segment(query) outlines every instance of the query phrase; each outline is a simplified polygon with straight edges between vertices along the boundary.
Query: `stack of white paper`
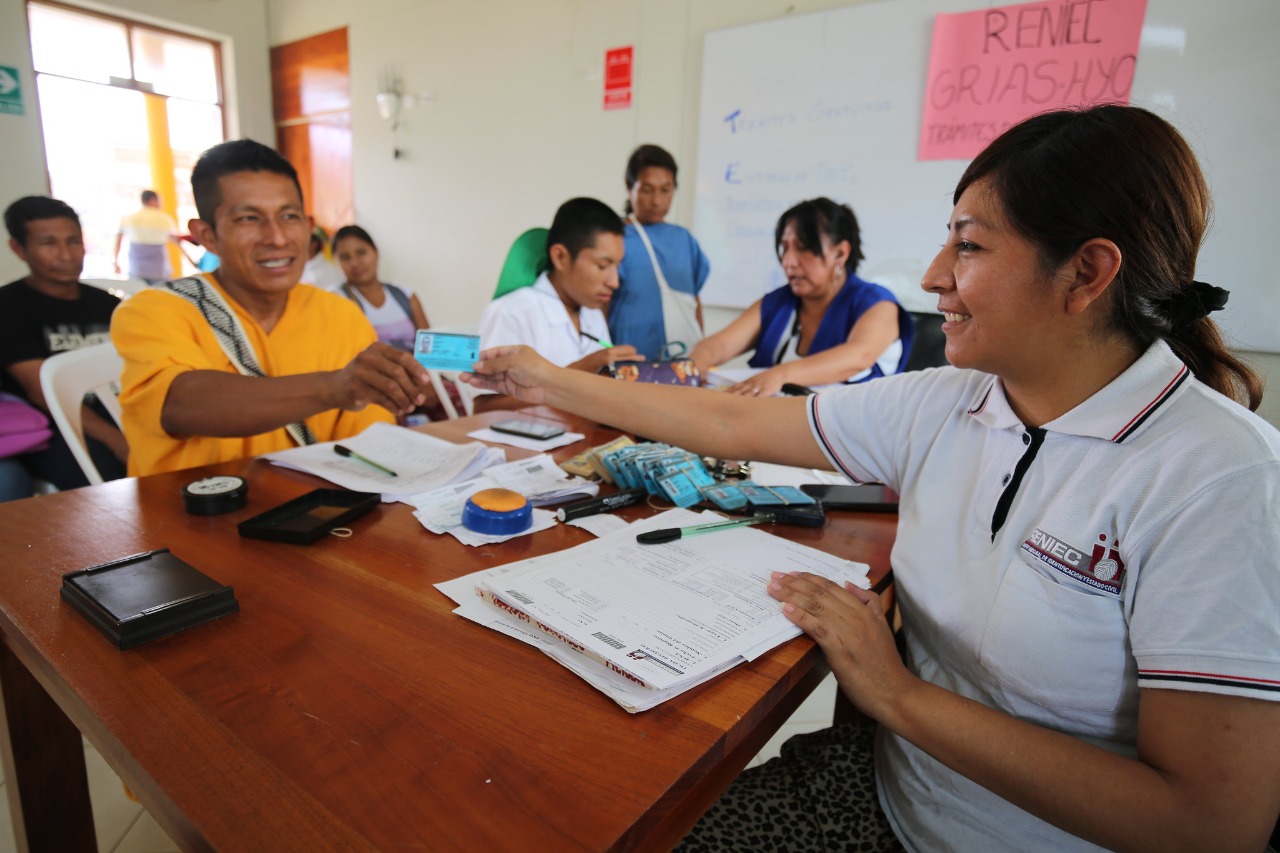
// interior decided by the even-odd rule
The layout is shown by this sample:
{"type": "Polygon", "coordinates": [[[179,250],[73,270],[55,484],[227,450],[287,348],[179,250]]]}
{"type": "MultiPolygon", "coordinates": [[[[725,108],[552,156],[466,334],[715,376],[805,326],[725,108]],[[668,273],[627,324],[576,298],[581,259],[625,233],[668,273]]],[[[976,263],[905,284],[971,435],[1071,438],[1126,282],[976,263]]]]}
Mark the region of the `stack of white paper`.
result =
{"type": "Polygon", "coordinates": [[[753,461],[749,463],[750,478],[753,482],[765,486],[792,486],[799,487],[806,484],[847,485],[852,482],[843,475],[833,471],[795,467],[753,461]]]}
{"type": "Polygon", "coordinates": [[[477,443],[458,444],[387,423],[375,423],[359,435],[340,441],[319,443],[266,454],[263,458],[281,466],[300,470],[323,478],[339,486],[357,491],[381,493],[384,501],[399,500],[406,496],[432,490],[453,482],[471,479],[487,468],[505,461],[504,451],[477,443]],[[396,472],[393,476],[364,461],[340,455],[334,449],[338,443],[381,467],[396,472]]]}
{"type": "Polygon", "coordinates": [[[526,497],[535,506],[545,506],[573,499],[592,497],[599,493],[599,483],[567,474],[547,453],[534,457],[520,460],[489,468],[483,472],[482,477],[491,480],[499,486],[518,492],[526,497]]]}
{"type": "Polygon", "coordinates": [[[585,438],[585,434],[569,431],[548,439],[537,439],[500,432],[486,427],[467,433],[468,437],[487,442],[505,444],[523,449],[535,451],[544,451],[551,450],[577,442],[585,438]]]}
{"type": "Polygon", "coordinates": [[[586,498],[598,494],[600,484],[567,475],[549,455],[542,455],[487,468],[478,477],[426,492],[401,497],[403,501],[414,507],[414,516],[429,530],[435,533],[452,532],[460,525],[466,500],[478,491],[498,487],[506,488],[524,495],[533,506],[543,506],[573,498],[586,498]]]}
{"type": "MultiPolygon", "coordinates": [[[[767,368],[759,368],[741,367],[733,368],[721,366],[710,370],[704,378],[704,387],[714,390],[721,390],[746,380],[764,371],[767,368]]],[[[809,386],[810,390],[820,393],[847,387],[844,383],[837,382],[825,384],[809,386]]]]}
{"type": "Polygon", "coordinates": [[[631,712],[646,710],[746,660],[751,660],[800,632],[782,615],[779,603],[766,594],[771,571],[806,571],[866,588],[868,566],[843,560],[756,529],[741,528],[706,534],[661,545],[639,545],[634,536],[643,530],[693,525],[719,516],[672,510],[576,548],[485,571],[437,586],[459,604],[458,614],[535,645],[631,712]]]}

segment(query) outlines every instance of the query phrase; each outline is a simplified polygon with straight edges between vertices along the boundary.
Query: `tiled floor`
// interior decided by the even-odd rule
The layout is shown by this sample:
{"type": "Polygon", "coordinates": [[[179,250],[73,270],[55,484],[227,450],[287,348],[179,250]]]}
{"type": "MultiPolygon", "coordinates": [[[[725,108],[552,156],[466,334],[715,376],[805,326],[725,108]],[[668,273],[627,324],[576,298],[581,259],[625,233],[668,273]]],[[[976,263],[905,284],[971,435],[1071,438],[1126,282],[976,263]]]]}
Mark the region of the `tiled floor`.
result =
{"type": "MultiPolygon", "coordinates": [[[[97,751],[85,743],[86,762],[98,847],[102,853],[177,853],[178,847],[145,811],[141,805],[128,797],[121,782],[97,751]]],[[[16,849],[7,797],[8,792],[3,789],[4,782],[0,781],[0,853],[13,853],[16,849]]]]}
{"type": "Polygon", "coordinates": [[[825,728],[831,725],[837,691],[836,683],[833,675],[828,675],[766,745],[758,755],[750,762],[749,766],[755,766],[777,756],[783,742],[792,736],[825,728]]]}
{"type": "MultiPolygon", "coordinates": [[[[178,847],[141,806],[126,795],[120,780],[97,752],[86,743],[86,761],[99,850],[103,853],[177,853],[178,847]]],[[[816,730],[830,725],[835,701],[836,689],[834,677],[828,676],[751,763],[752,767],[777,755],[783,741],[795,734],[816,730]]],[[[16,849],[4,783],[0,779],[0,853],[13,853],[16,849]]]]}

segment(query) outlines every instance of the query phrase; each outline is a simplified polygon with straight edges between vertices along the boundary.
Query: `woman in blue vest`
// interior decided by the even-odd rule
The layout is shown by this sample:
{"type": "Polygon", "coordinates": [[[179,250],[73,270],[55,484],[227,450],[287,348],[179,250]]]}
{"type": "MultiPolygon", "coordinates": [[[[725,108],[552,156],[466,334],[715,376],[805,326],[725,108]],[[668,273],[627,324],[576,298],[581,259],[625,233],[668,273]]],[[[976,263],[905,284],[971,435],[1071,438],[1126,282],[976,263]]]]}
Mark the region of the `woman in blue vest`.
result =
{"type": "Polygon", "coordinates": [[[702,340],[690,354],[704,372],[754,348],[749,366],[765,370],[727,389],[732,393],[750,396],[772,396],[787,382],[804,386],[860,382],[902,371],[909,353],[913,332],[912,320],[888,289],[859,279],[854,272],[862,258],[858,221],[849,207],[821,197],[799,203],[780,216],[775,233],[775,247],[788,284],[765,295],[721,331],[702,340]]]}

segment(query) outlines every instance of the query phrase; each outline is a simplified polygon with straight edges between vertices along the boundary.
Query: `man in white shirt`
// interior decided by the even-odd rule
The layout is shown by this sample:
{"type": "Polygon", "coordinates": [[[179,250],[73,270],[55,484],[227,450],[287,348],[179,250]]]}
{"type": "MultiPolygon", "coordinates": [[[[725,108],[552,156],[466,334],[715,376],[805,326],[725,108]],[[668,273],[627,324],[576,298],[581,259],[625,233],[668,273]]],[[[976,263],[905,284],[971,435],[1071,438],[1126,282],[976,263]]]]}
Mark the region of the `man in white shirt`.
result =
{"type": "Polygon", "coordinates": [[[116,238],[114,254],[114,268],[117,273],[121,272],[119,258],[124,240],[129,239],[128,274],[152,284],[170,279],[173,273],[168,254],[168,247],[171,242],[176,243],[177,226],[172,217],[162,209],[160,198],[156,192],[148,189],[141,193],[141,207],[136,211],[122,218],[116,238]]]}
{"type": "MultiPolygon", "coordinates": [[[[556,214],[547,237],[548,268],[531,286],[520,288],[493,301],[485,310],[480,323],[481,349],[527,344],[556,365],[594,372],[616,361],[644,360],[631,346],[613,346],[609,343],[607,322],[601,309],[607,306],[619,285],[617,268],[623,256],[623,222],[606,204],[591,198],[574,198],[562,204],[556,214]]],[[[476,392],[475,411],[521,407],[525,404],[511,397],[490,392],[476,392]]]]}

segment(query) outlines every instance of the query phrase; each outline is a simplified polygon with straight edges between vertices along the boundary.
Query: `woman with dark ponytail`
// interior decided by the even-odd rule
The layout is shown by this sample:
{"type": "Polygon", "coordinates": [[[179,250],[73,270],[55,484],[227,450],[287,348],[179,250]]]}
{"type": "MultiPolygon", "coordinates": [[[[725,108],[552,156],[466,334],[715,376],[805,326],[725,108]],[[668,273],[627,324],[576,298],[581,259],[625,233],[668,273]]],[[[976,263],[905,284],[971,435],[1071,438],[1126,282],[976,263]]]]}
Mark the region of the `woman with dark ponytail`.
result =
{"type": "Polygon", "coordinates": [[[896,639],[877,595],[803,572],[774,571],[767,589],[786,615],[821,647],[845,697],[875,725],[841,725],[787,741],[780,757],[743,773],[681,844],[682,850],[1263,850],[1280,811],[1280,432],[1249,411],[1260,398],[1258,379],[1225,349],[1210,314],[1226,303],[1227,291],[1196,279],[1196,258],[1211,207],[1204,179],[1186,141],[1161,117],[1134,107],[1103,106],[1038,115],[1008,129],[971,163],[956,189],[947,238],[921,284],[938,299],[950,367],[905,373],[807,398],[751,399],[693,389],[635,386],[548,367],[529,352],[483,352],[477,383],[704,454],[813,468],[832,464],[855,481],[885,483],[902,495],[892,565],[903,628],[896,639]]]}
{"type": "Polygon", "coordinates": [[[973,160],[953,195],[956,203],[971,184],[986,179],[1002,200],[1011,227],[1039,246],[1046,269],[1054,269],[1092,236],[1113,241],[1124,259],[1109,291],[1114,308],[1104,333],[1113,332],[1128,338],[1139,352],[1163,339],[1201,382],[1255,411],[1261,399],[1262,384],[1249,368],[1227,350],[1209,314],[1225,307],[1229,291],[1195,280],[1195,263],[1211,214],[1209,190],[1188,143],[1157,116],[1147,111],[1105,106],[1086,112],[1058,112],[1032,118],[1004,135],[973,160]],[[1045,166],[1068,161],[1069,168],[1048,171],[1045,166]]]}

